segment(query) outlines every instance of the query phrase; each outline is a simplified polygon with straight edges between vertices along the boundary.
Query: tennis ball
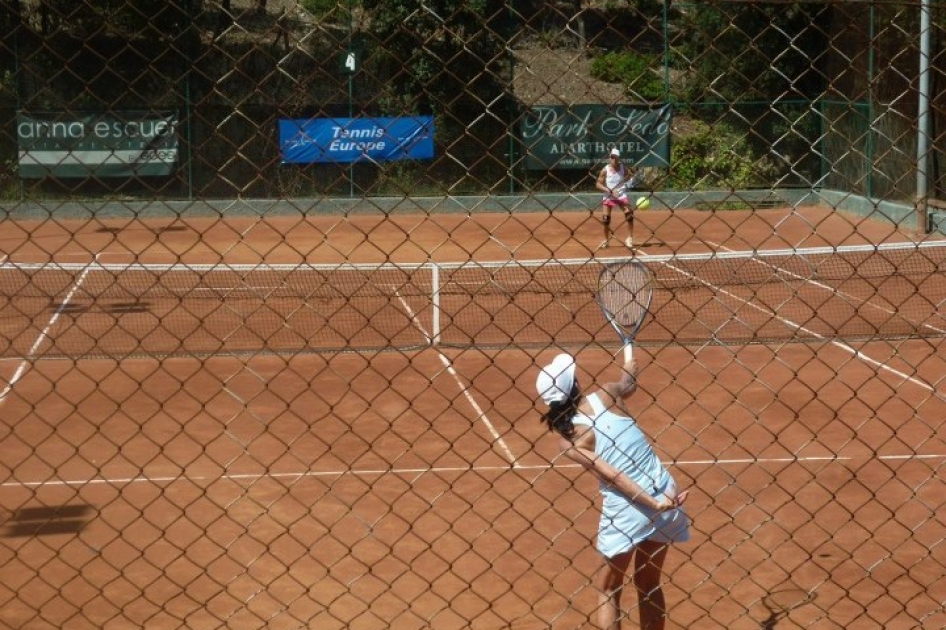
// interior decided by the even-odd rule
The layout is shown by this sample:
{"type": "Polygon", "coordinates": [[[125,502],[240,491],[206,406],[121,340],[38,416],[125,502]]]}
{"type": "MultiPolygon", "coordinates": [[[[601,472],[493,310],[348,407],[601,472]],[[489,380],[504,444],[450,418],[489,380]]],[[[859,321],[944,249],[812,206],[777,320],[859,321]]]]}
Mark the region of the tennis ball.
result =
{"type": "Polygon", "coordinates": [[[642,196],[637,198],[635,208],[638,210],[645,210],[649,208],[651,204],[649,198],[644,196],[642,196]]]}

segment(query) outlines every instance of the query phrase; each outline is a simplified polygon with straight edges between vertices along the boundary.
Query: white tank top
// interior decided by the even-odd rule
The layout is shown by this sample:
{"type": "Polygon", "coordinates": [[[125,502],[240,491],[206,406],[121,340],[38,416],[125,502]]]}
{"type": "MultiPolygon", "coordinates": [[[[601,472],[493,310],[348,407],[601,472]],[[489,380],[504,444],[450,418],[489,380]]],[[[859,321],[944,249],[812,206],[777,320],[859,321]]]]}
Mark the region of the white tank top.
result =
{"type": "Polygon", "coordinates": [[[605,183],[608,188],[613,191],[615,195],[623,194],[624,190],[620,189],[622,184],[626,178],[626,169],[624,164],[620,165],[619,169],[614,169],[609,163],[606,167],[606,174],[605,183]]]}
{"type": "MultiPolygon", "coordinates": [[[[597,393],[587,395],[587,399],[593,410],[594,416],[590,418],[582,413],[575,417],[575,424],[584,424],[592,426],[595,432],[595,451],[603,459],[635,481],[645,490],[656,496],[665,489],[671,481],[669,472],[663,465],[646,436],[633,418],[618,414],[606,408],[597,393]]],[[[604,494],[618,494],[616,490],[603,483],[600,490],[604,494]]]]}

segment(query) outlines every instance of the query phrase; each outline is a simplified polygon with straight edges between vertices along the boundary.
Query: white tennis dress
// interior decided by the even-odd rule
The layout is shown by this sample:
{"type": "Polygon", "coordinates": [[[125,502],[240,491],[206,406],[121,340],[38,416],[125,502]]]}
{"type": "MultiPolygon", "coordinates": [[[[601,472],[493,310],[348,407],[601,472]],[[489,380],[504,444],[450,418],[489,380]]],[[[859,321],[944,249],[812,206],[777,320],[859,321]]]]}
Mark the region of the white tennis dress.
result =
{"type": "MultiPolygon", "coordinates": [[[[593,418],[580,414],[575,417],[575,423],[591,426],[595,432],[595,453],[621,471],[655,497],[664,494],[676,496],[676,486],[669,472],[659,459],[646,436],[633,418],[615,413],[605,408],[598,394],[590,394],[586,397],[594,412],[593,418]]],[[[601,484],[603,501],[597,543],[598,550],[608,558],[628,551],[641,542],[647,540],[668,543],[686,542],[689,538],[689,521],[683,509],[678,508],[659,513],[633,502],[606,484],[601,484]]]]}
{"type": "Polygon", "coordinates": [[[609,164],[605,166],[606,171],[605,184],[609,189],[615,192],[611,195],[606,194],[603,199],[606,201],[613,201],[618,200],[623,201],[627,201],[627,192],[624,183],[627,178],[627,173],[625,165],[621,164],[619,169],[615,169],[609,164]]]}

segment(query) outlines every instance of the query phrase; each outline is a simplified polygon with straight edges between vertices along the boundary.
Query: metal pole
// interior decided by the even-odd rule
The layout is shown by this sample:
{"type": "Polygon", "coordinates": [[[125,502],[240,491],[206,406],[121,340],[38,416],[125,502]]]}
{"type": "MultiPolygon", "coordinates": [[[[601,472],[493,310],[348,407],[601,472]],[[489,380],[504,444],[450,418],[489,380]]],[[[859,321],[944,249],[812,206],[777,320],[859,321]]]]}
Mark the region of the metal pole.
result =
{"type": "Polygon", "coordinates": [[[875,194],[874,175],[876,169],[874,148],[875,144],[875,135],[877,134],[875,114],[875,93],[874,89],[875,81],[875,56],[876,36],[875,29],[876,17],[874,4],[872,3],[869,10],[869,37],[868,70],[867,82],[868,86],[867,113],[868,130],[865,149],[866,157],[866,195],[867,199],[873,199],[875,194]]]}
{"type": "Polygon", "coordinates": [[[931,15],[929,0],[922,0],[920,10],[920,44],[919,79],[917,157],[916,210],[916,231],[921,234],[925,234],[929,232],[928,211],[928,188],[929,176],[928,171],[929,124],[929,96],[930,84],[929,71],[931,28],[931,15]]]}
{"type": "MultiPolygon", "coordinates": [[[[349,16],[348,29],[348,49],[347,54],[353,53],[353,17],[352,0],[348,0],[347,4],[347,8],[349,16]]],[[[354,72],[348,72],[348,115],[351,120],[354,114],[353,105],[353,88],[354,72]]],[[[354,163],[349,164],[349,197],[353,198],[355,193],[354,186],[354,163]]]]}
{"type": "Polygon", "coordinates": [[[511,41],[515,30],[512,25],[515,19],[514,0],[509,0],[507,10],[510,23],[507,30],[506,46],[507,50],[510,76],[507,97],[507,111],[508,115],[507,132],[507,163],[508,191],[510,195],[515,195],[515,151],[516,147],[514,134],[515,130],[515,116],[516,112],[515,101],[515,69],[516,61],[514,52],[511,45],[511,41]]]}
{"type": "MultiPolygon", "coordinates": [[[[349,74],[348,81],[348,115],[350,119],[353,118],[353,75],[349,74]]],[[[350,163],[349,168],[349,197],[354,197],[354,163],[350,163]]]]}
{"type": "MultiPolygon", "coordinates": [[[[14,88],[16,108],[16,119],[22,109],[22,95],[23,89],[24,73],[21,67],[20,44],[20,32],[23,27],[23,19],[22,14],[18,11],[15,18],[16,22],[14,29],[13,45],[14,49],[14,88]]],[[[17,179],[18,197],[21,202],[25,199],[25,190],[23,180],[18,174],[17,179]]],[[[19,159],[16,167],[19,169],[19,159]]]]}

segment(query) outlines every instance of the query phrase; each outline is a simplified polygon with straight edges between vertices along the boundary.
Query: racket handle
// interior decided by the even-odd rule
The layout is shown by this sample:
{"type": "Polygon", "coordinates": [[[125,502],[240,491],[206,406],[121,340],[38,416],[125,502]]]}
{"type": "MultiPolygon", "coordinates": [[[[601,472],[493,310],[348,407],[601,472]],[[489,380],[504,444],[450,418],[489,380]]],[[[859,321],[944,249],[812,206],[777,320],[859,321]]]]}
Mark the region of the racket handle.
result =
{"type": "Polygon", "coordinates": [[[627,342],[624,346],[623,350],[624,354],[624,360],[625,364],[630,363],[633,359],[633,345],[631,342],[627,342]]]}

